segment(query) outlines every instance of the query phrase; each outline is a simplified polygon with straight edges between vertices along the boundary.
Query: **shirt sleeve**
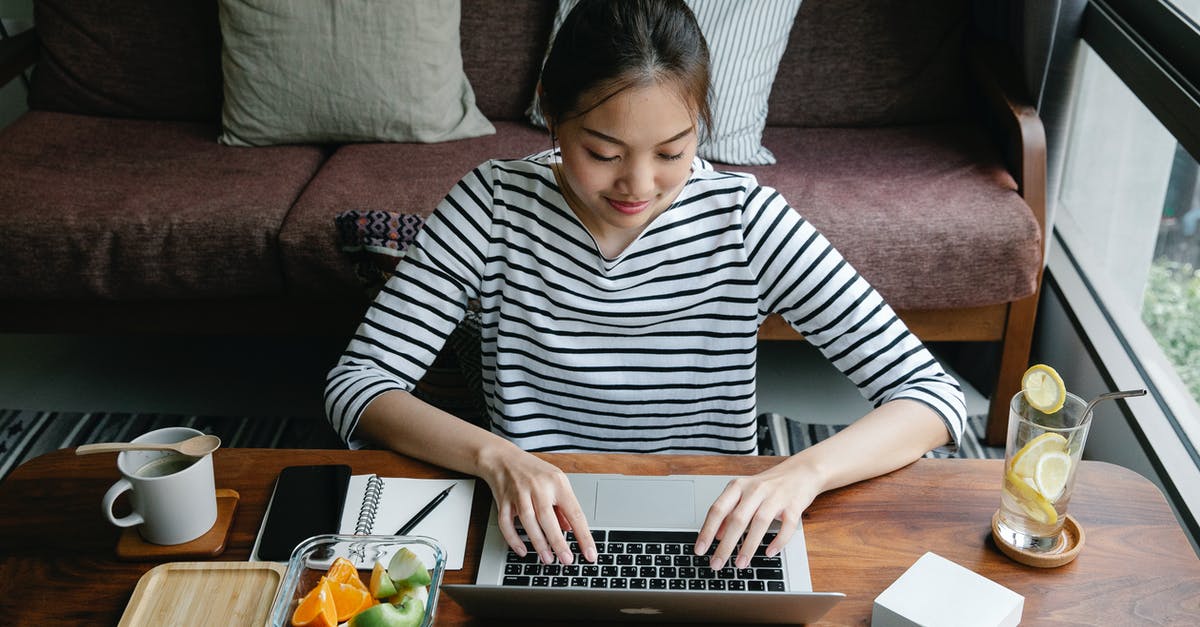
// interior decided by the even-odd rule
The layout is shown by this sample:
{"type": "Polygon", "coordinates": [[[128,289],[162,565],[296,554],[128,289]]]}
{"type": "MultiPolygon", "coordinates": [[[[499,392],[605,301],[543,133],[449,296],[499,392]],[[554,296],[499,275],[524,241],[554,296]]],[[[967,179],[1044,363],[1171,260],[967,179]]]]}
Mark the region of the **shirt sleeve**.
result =
{"type": "Polygon", "coordinates": [[[364,443],[352,436],[367,405],[379,395],[392,390],[411,391],[420,380],[466,312],[468,302],[479,295],[485,251],[479,247],[488,240],[491,224],[492,170],[490,162],[480,166],[459,181],[436,208],[398,262],[394,272],[374,300],[335,367],[328,373],[325,391],[325,411],[333,429],[354,449],[364,443]]]}
{"type": "Polygon", "coordinates": [[[941,417],[952,439],[942,450],[953,453],[961,442],[965,421],[965,402],[960,385],[946,371],[882,298],[809,221],[792,209],[774,189],[752,185],[747,196],[744,233],[752,267],[757,274],[763,315],[778,313],[857,386],[861,394],[875,406],[903,397],[927,405],[941,417]]]}

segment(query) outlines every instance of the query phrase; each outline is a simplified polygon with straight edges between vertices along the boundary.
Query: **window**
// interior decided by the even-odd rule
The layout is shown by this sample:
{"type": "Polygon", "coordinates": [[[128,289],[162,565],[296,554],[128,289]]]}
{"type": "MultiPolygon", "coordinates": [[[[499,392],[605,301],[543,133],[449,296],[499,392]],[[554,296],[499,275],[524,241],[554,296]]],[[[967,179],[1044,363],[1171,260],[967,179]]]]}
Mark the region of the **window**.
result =
{"type": "MultiPolygon", "coordinates": [[[[1093,284],[1105,286],[1100,291],[1115,319],[1145,326],[1193,399],[1200,399],[1200,314],[1200,244],[1200,188],[1197,162],[1090,47],[1085,47],[1079,68],[1077,97],[1068,135],[1063,178],[1057,201],[1055,228],[1093,284]]],[[[1199,422],[1200,416],[1192,415],[1186,418],[1199,422]]],[[[1200,423],[1194,427],[1200,439],[1200,423]]]]}
{"type": "Polygon", "coordinates": [[[1180,10],[1184,15],[1194,23],[1200,22],[1200,3],[1194,1],[1184,0],[1176,0],[1174,6],[1180,10]]]}
{"type": "Polygon", "coordinates": [[[1139,408],[1129,425],[1172,498],[1194,536],[1200,538],[1200,363],[1200,165],[1200,55],[1199,0],[1088,0],[1071,78],[1071,92],[1057,164],[1060,174],[1050,202],[1054,230],[1049,270],[1078,325],[1086,330],[1083,340],[1106,381],[1105,389],[1147,387],[1157,404],[1139,408]]]}
{"type": "Polygon", "coordinates": [[[1142,306],[1142,319],[1180,377],[1193,399],[1200,400],[1200,314],[1200,241],[1200,165],[1177,143],[1168,178],[1153,258],[1150,265],[1142,306]]]}

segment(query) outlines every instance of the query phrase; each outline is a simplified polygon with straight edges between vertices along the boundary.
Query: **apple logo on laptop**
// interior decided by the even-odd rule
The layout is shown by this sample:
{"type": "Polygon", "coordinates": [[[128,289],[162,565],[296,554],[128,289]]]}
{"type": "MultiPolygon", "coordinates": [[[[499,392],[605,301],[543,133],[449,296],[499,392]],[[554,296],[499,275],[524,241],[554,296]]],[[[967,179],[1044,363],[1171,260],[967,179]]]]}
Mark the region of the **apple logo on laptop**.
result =
{"type": "Polygon", "coordinates": [[[619,611],[624,614],[649,615],[655,615],[660,614],[663,612],[657,608],[647,607],[641,608],[623,608],[619,611]]]}

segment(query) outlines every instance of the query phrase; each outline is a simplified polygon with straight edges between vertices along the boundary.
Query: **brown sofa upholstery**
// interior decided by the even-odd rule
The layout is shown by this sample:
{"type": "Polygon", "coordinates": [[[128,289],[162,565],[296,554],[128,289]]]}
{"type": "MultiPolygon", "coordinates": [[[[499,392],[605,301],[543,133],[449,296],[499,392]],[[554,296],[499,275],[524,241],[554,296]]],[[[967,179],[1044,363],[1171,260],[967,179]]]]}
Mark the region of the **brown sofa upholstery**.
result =
{"type": "MultiPolygon", "coordinates": [[[[36,31],[2,42],[0,66],[5,81],[35,63],[28,113],[0,132],[0,331],[249,333],[284,332],[346,334],[367,303],[338,238],[332,218],[347,209],[427,213],[459,176],[488,157],[524,155],[549,146],[545,133],[524,121],[556,5],[543,0],[463,0],[460,50],[479,108],[496,125],[497,135],[437,144],[373,144],[240,148],[217,145],[221,103],[220,38],[215,0],[164,3],[125,0],[105,3],[36,0],[36,31]]],[[[812,0],[801,5],[772,93],[764,143],[779,159],[773,166],[738,167],[777,189],[825,233],[924,339],[998,341],[1002,347],[997,399],[1011,395],[1026,364],[1042,268],[1044,152],[1037,115],[993,68],[1005,65],[971,51],[970,4],[959,0],[812,0]]],[[[798,338],[774,319],[760,333],[764,339],[798,338]]],[[[1003,436],[1003,400],[993,404],[990,439],[1003,436]]]]}

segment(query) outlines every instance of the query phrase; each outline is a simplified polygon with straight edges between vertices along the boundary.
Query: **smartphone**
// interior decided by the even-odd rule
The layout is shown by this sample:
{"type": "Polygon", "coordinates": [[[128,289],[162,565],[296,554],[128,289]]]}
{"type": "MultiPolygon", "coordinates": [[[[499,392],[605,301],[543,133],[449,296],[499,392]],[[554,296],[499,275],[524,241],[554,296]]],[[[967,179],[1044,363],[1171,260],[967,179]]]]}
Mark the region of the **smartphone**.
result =
{"type": "Polygon", "coordinates": [[[267,510],[256,552],[258,559],[266,561],[288,561],[297,545],[314,535],[338,533],[352,468],[347,465],[305,465],[285,467],[279,474],[267,510]]]}

